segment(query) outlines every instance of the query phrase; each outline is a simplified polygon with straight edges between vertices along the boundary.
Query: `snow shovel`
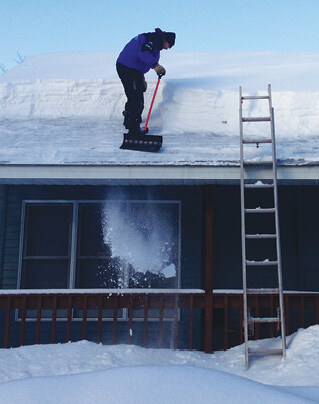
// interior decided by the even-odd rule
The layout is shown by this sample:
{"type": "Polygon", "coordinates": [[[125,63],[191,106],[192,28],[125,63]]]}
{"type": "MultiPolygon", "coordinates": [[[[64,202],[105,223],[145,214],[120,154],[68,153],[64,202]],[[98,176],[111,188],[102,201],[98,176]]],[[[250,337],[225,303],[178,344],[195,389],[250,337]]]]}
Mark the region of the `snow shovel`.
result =
{"type": "Polygon", "coordinates": [[[132,135],[130,134],[124,134],[124,137],[122,145],[121,144],[120,149],[136,150],[140,151],[153,152],[157,152],[161,148],[163,140],[162,136],[156,135],[147,135],[148,129],[147,127],[154,102],[160,81],[162,76],[159,76],[150,107],[144,129],[145,134],[132,135]]]}

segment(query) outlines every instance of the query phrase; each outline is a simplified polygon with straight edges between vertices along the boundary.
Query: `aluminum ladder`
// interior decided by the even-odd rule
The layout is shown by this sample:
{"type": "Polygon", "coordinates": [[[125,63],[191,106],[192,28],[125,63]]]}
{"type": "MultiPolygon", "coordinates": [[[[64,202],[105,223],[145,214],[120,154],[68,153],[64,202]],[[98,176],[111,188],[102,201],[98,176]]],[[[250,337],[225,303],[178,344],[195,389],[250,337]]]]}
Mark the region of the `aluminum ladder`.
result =
{"type": "Polygon", "coordinates": [[[286,356],[286,345],[283,292],[279,225],[278,208],[277,173],[277,167],[274,124],[274,111],[272,105],[271,90],[271,86],[268,84],[268,95],[260,96],[243,96],[242,91],[242,87],[239,88],[240,102],[239,112],[240,122],[240,146],[241,194],[241,227],[242,249],[243,293],[243,308],[244,312],[243,321],[245,348],[245,364],[247,370],[249,367],[249,354],[274,354],[286,356]],[[276,323],[281,326],[281,349],[252,349],[248,347],[249,333],[248,335],[249,328],[253,328],[256,323],[276,323]],[[279,304],[276,317],[251,317],[250,310],[247,305],[247,295],[260,295],[262,294],[273,295],[278,296],[279,304]],[[267,268],[271,271],[277,268],[278,278],[278,284],[273,288],[252,288],[247,286],[247,266],[251,270],[257,271],[261,268],[267,268]],[[273,253],[277,258],[272,260],[266,259],[263,261],[247,260],[246,251],[248,244],[252,239],[261,243],[265,240],[273,239],[276,243],[273,253]],[[271,234],[251,234],[246,232],[246,219],[247,215],[268,215],[274,219],[274,226],[275,231],[271,234]],[[259,189],[269,189],[263,192],[273,192],[273,198],[274,206],[269,207],[249,208],[245,204],[247,201],[246,194],[253,191],[257,200],[259,189]],[[245,145],[256,144],[257,148],[264,143],[271,144],[271,156],[268,161],[263,161],[244,159],[245,145]],[[269,116],[257,117],[243,117],[243,102],[248,103],[255,100],[268,101],[269,107],[269,116]],[[251,122],[270,122],[270,138],[258,137],[252,138],[248,136],[244,137],[244,123],[251,122]],[[272,170],[271,180],[265,180],[257,178],[258,166],[272,170]],[[254,171],[253,175],[250,170],[254,171]]]}

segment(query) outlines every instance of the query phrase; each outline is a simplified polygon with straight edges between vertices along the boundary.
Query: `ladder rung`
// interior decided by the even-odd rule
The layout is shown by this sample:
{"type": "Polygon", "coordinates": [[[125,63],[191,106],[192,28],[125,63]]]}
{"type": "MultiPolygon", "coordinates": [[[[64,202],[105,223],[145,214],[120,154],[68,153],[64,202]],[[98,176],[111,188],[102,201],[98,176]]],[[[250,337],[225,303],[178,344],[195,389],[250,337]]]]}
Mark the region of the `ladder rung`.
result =
{"type": "Polygon", "coordinates": [[[256,208],[254,209],[245,209],[245,213],[275,213],[275,208],[256,208]]]}
{"type": "Polygon", "coordinates": [[[254,189],[258,188],[262,189],[263,188],[274,188],[274,184],[244,184],[244,187],[247,188],[254,188],[254,189]]]}
{"type": "Polygon", "coordinates": [[[283,353],[282,349],[259,349],[249,348],[248,351],[249,354],[269,354],[278,355],[282,355],[283,353]]]}
{"type": "Polygon", "coordinates": [[[242,96],[241,99],[244,100],[250,100],[265,99],[269,99],[269,96],[242,96]]]}
{"type": "Polygon", "coordinates": [[[247,234],[245,235],[246,239],[276,239],[277,237],[277,235],[275,234],[247,234]]]}
{"type": "Polygon", "coordinates": [[[243,139],[243,143],[246,144],[251,144],[258,143],[256,144],[265,143],[272,143],[272,139],[243,139]]]}
{"type": "Polygon", "coordinates": [[[259,161],[249,160],[244,160],[243,163],[245,166],[251,165],[249,166],[256,165],[273,165],[273,160],[263,160],[259,161]]]}
{"type": "Polygon", "coordinates": [[[269,121],[272,119],[269,117],[243,117],[242,120],[242,122],[264,122],[269,121]]]}
{"type": "Polygon", "coordinates": [[[278,261],[250,261],[246,260],[246,265],[249,266],[276,266],[278,265],[278,261]]]}
{"type": "Polygon", "coordinates": [[[278,289],[280,288],[272,288],[274,289],[268,288],[265,289],[261,288],[255,289],[249,288],[251,289],[247,289],[247,294],[278,294],[280,290],[278,289]]]}
{"type": "Polygon", "coordinates": [[[262,318],[258,317],[259,318],[250,317],[248,320],[249,323],[275,323],[280,322],[280,318],[276,317],[266,317],[262,318]]]}

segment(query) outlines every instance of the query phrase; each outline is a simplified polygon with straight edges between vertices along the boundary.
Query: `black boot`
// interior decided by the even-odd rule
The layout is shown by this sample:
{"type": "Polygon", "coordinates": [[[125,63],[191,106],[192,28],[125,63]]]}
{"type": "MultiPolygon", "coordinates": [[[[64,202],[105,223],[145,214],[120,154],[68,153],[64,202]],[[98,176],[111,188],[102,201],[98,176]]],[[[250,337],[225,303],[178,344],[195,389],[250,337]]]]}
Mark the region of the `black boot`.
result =
{"type": "Polygon", "coordinates": [[[131,135],[135,136],[144,135],[149,132],[148,127],[146,130],[142,129],[139,125],[138,127],[129,128],[129,130],[128,134],[131,135]]]}

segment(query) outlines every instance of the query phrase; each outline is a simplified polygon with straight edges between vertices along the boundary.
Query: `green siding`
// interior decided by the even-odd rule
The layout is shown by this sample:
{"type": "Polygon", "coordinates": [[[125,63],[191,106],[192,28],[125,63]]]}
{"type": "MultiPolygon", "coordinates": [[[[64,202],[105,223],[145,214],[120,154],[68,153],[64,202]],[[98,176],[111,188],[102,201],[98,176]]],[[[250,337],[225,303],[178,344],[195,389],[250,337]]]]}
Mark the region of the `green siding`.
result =
{"type": "Polygon", "coordinates": [[[11,192],[17,187],[7,186],[7,201],[6,222],[5,233],[4,252],[2,274],[2,288],[7,289],[15,289],[17,286],[17,280],[19,256],[20,231],[21,223],[21,210],[22,204],[15,192],[11,192]]]}
{"type": "Polygon", "coordinates": [[[302,208],[300,211],[299,224],[300,231],[298,235],[298,240],[302,254],[300,254],[299,263],[301,270],[299,275],[301,284],[306,291],[315,291],[319,290],[319,192],[313,192],[307,187],[300,187],[299,203],[302,208]]]}
{"type": "Polygon", "coordinates": [[[5,233],[6,221],[7,199],[7,186],[5,185],[0,185],[0,279],[2,279],[3,266],[4,258],[4,253],[5,233]]]}
{"type": "MultiPolygon", "coordinates": [[[[22,200],[33,200],[104,199],[109,197],[121,199],[124,195],[129,199],[182,200],[182,243],[182,288],[194,288],[205,287],[202,283],[202,187],[197,186],[123,187],[39,186],[1,186],[0,191],[0,247],[4,247],[1,263],[2,267],[2,288],[16,288],[17,282],[22,204],[22,200]],[[5,237],[3,244],[3,233],[5,237]],[[7,198],[7,208],[5,203],[7,198]]],[[[279,207],[282,253],[284,288],[290,290],[319,290],[319,186],[280,186],[279,191],[279,207]]],[[[214,189],[214,201],[213,278],[214,288],[242,289],[241,263],[240,210],[239,187],[216,185],[214,189]]],[[[270,285],[274,278],[268,268],[267,271],[261,270],[253,276],[264,286],[270,285]]],[[[255,250],[260,257],[266,258],[267,251],[256,244],[255,250]]]]}
{"type": "MultiPolygon", "coordinates": [[[[284,289],[290,290],[319,291],[319,186],[280,186],[279,191],[279,209],[284,289]]],[[[239,186],[216,186],[214,190],[214,239],[213,243],[214,255],[214,266],[213,270],[214,288],[221,289],[242,289],[241,246],[240,199],[240,193],[239,186]]],[[[251,287],[272,287],[276,280],[275,270],[267,269],[252,269],[251,287]]],[[[263,247],[265,243],[259,240],[254,243],[254,254],[260,259],[268,258],[268,249],[263,247]]],[[[249,201],[251,207],[266,206],[262,203],[272,204],[266,196],[261,203],[253,199],[249,201]]],[[[269,215],[264,215],[262,226],[267,229],[271,227],[269,215]]],[[[257,221],[256,216],[252,220],[257,221]]],[[[269,241],[269,245],[274,241],[269,241]]]]}

